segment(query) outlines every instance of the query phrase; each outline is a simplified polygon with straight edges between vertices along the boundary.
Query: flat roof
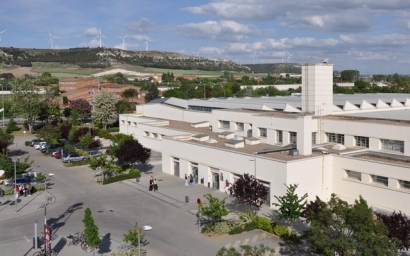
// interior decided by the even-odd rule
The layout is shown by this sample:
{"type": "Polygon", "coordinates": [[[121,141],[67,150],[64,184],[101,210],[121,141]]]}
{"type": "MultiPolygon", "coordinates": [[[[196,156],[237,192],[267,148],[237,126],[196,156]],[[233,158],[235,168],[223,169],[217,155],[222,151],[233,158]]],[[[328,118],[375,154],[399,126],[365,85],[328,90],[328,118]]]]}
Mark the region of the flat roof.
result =
{"type": "Polygon", "coordinates": [[[407,110],[396,110],[384,111],[366,112],[349,114],[345,114],[342,116],[360,117],[369,118],[380,119],[401,120],[406,121],[410,121],[410,109],[405,109],[407,110]]]}

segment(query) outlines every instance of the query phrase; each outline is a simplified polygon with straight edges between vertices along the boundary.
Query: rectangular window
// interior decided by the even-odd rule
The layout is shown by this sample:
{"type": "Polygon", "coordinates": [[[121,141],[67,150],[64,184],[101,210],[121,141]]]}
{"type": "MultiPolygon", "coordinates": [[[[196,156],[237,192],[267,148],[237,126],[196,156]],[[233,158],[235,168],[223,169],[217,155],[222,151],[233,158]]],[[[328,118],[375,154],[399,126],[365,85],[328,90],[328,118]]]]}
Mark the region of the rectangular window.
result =
{"type": "Polygon", "coordinates": [[[356,144],[356,146],[365,147],[369,148],[369,137],[355,136],[356,144]]]}
{"type": "Polygon", "coordinates": [[[410,189],[410,181],[400,180],[399,179],[400,187],[400,188],[405,189],[410,189]]]}
{"type": "Polygon", "coordinates": [[[283,131],[279,130],[276,131],[277,139],[277,144],[282,144],[283,142],[283,131]]]}
{"type": "Polygon", "coordinates": [[[156,138],[158,138],[158,134],[157,133],[153,133],[153,137],[156,138]]]}
{"type": "Polygon", "coordinates": [[[226,129],[230,129],[230,122],[229,121],[221,120],[220,123],[220,128],[226,129]]]}
{"type": "Polygon", "coordinates": [[[404,141],[391,140],[385,139],[381,139],[382,145],[382,150],[384,150],[395,151],[404,153],[404,141]]]}
{"type": "Polygon", "coordinates": [[[359,172],[348,170],[346,170],[347,178],[348,178],[361,181],[361,173],[359,172]]]}
{"type": "Polygon", "coordinates": [[[328,142],[332,142],[340,144],[343,144],[344,146],[344,134],[327,133],[326,133],[328,140],[328,142]]]}
{"type": "Polygon", "coordinates": [[[295,132],[289,132],[290,138],[290,144],[292,144],[296,145],[297,143],[297,133],[295,132]]]}
{"type": "Polygon", "coordinates": [[[383,176],[373,175],[372,176],[373,183],[382,184],[380,185],[388,186],[388,178],[383,176]]]}
{"type": "Polygon", "coordinates": [[[144,131],[144,136],[149,137],[149,132],[144,131]]]}
{"type": "Polygon", "coordinates": [[[240,131],[244,131],[244,123],[240,122],[236,122],[236,130],[240,131]]]}
{"type": "Polygon", "coordinates": [[[312,135],[312,145],[316,145],[317,142],[315,141],[317,141],[316,138],[317,133],[315,132],[313,132],[312,135]]]}
{"type": "Polygon", "coordinates": [[[259,128],[259,133],[260,137],[267,138],[267,129],[265,128],[259,128]]]}

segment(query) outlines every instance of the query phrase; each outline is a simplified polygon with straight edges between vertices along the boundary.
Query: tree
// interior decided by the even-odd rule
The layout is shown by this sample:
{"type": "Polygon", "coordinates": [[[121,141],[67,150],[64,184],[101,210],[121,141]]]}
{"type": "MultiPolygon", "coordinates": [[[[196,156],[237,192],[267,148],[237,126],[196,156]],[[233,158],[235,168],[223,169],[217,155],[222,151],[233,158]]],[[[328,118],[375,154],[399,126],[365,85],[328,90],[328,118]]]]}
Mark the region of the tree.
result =
{"type": "Polygon", "coordinates": [[[117,151],[115,155],[118,159],[118,164],[122,165],[126,163],[131,164],[132,164],[137,162],[145,164],[149,159],[151,155],[151,150],[142,146],[138,141],[134,140],[125,140],[117,151]]]}
{"type": "Polygon", "coordinates": [[[7,133],[11,133],[11,132],[20,130],[20,127],[17,126],[17,122],[13,119],[15,118],[11,118],[10,120],[9,118],[9,121],[7,125],[6,131],[7,133]]]}
{"type": "Polygon", "coordinates": [[[94,119],[102,123],[104,129],[106,129],[109,120],[114,117],[116,110],[116,108],[117,98],[115,94],[111,92],[102,90],[97,93],[95,97],[94,104],[95,109],[92,115],[94,119]]]}
{"type": "Polygon", "coordinates": [[[148,91],[145,96],[145,102],[148,102],[157,98],[158,98],[159,92],[159,91],[156,85],[155,84],[151,84],[148,89],[148,91]]]}
{"type": "Polygon", "coordinates": [[[202,216],[205,216],[209,218],[212,223],[219,222],[222,220],[222,217],[227,216],[229,213],[228,209],[227,209],[225,204],[226,198],[222,200],[221,200],[213,196],[209,193],[204,195],[204,196],[208,201],[208,207],[203,204],[200,205],[199,208],[200,211],[202,216]]]}
{"type": "Polygon", "coordinates": [[[26,78],[15,78],[12,82],[12,87],[11,102],[13,103],[12,108],[15,114],[18,114],[26,118],[26,119],[30,133],[33,131],[34,121],[38,116],[40,109],[41,96],[38,90],[32,81],[26,78]]]}
{"type": "Polygon", "coordinates": [[[11,134],[6,132],[2,129],[0,129],[0,152],[4,152],[2,151],[7,150],[8,146],[12,145],[14,142],[14,136],[11,134]]]}
{"type": "Polygon", "coordinates": [[[145,234],[141,232],[141,228],[138,226],[138,222],[136,222],[134,227],[133,229],[129,229],[127,234],[124,234],[124,239],[122,240],[126,243],[128,243],[133,246],[138,246],[139,242],[139,239],[142,240],[144,239],[145,234]],[[140,232],[140,233],[138,237],[138,232],[140,232]]]}
{"type": "Polygon", "coordinates": [[[341,80],[344,82],[354,82],[358,80],[360,74],[358,70],[343,70],[341,73],[341,80]]]}
{"type": "Polygon", "coordinates": [[[276,196],[275,197],[279,203],[273,203],[273,205],[279,207],[278,211],[279,211],[278,218],[283,219],[290,221],[292,225],[292,231],[293,229],[293,225],[295,221],[301,217],[305,206],[307,202],[306,198],[309,196],[306,192],[302,197],[299,198],[298,194],[295,192],[298,186],[297,184],[293,184],[289,185],[289,186],[285,184],[287,190],[286,194],[280,197],[276,196]]]}
{"type": "Polygon", "coordinates": [[[124,90],[122,94],[120,95],[123,97],[127,99],[128,101],[130,97],[131,99],[138,96],[138,94],[137,90],[131,88],[129,89],[124,90]]]}
{"type": "Polygon", "coordinates": [[[83,120],[90,117],[91,115],[92,106],[91,105],[87,100],[80,98],[79,99],[71,100],[70,102],[70,106],[71,110],[76,112],[81,120],[83,120]]]}
{"type": "Polygon", "coordinates": [[[44,72],[37,78],[36,85],[44,87],[46,99],[45,100],[46,104],[48,105],[52,104],[55,98],[56,97],[60,95],[58,83],[60,83],[59,82],[58,78],[54,77],[52,77],[51,73],[47,72],[44,72]]]}
{"type": "Polygon", "coordinates": [[[50,143],[56,143],[61,136],[61,132],[60,127],[54,125],[48,124],[46,125],[37,131],[37,135],[39,138],[43,138],[46,141],[50,143]]]}
{"type": "Polygon", "coordinates": [[[338,255],[342,256],[349,255],[397,255],[396,241],[387,237],[388,230],[383,223],[375,218],[373,211],[367,204],[367,203],[361,196],[352,206],[332,194],[331,198],[327,204],[316,197],[316,202],[319,206],[317,211],[311,211],[306,220],[311,228],[305,234],[313,252],[322,255],[338,255]]]}
{"type": "Polygon", "coordinates": [[[232,186],[230,190],[232,194],[240,203],[247,204],[252,212],[252,207],[256,208],[256,211],[259,210],[263,203],[267,199],[268,193],[268,189],[252,175],[245,174],[239,178],[232,186]]]}
{"type": "Polygon", "coordinates": [[[397,249],[404,251],[409,250],[410,246],[410,221],[406,215],[401,212],[394,212],[390,215],[386,215],[381,213],[376,213],[377,219],[382,221],[385,225],[389,231],[388,237],[392,239],[394,238],[399,241],[397,249]]]}
{"type": "Polygon", "coordinates": [[[216,256],[242,256],[240,255],[255,256],[266,255],[266,252],[269,252],[269,255],[273,255],[275,252],[275,250],[270,248],[269,247],[262,244],[258,245],[260,246],[257,245],[253,246],[253,247],[249,245],[241,245],[238,250],[234,247],[230,247],[228,250],[226,247],[221,248],[217,253],[216,256]]]}
{"type": "Polygon", "coordinates": [[[116,107],[118,114],[120,114],[129,113],[135,111],[135,104],[133,104],[126,100],[120,100],[116,103],[116,107]]]}
{"type": "Polygon", "coordinates": [[[86,242],[88,246],[96,248],[97,247],[102,243],[101,239],[99,236],[98,228],[95,224],[90,208],[86,208],[85,211],[83,222],[85,225],[85,229],[84,231],[86,239],[86,242]]]}

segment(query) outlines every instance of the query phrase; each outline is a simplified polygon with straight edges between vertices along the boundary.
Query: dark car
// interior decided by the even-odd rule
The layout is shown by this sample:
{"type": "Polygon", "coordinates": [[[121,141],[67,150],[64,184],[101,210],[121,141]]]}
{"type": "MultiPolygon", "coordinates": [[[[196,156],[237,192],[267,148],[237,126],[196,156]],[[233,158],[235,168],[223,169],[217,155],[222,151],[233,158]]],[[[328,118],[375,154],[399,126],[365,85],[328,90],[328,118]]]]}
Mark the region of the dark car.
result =
{"type": "Polygon", "coordinates": [[[46,153],[51,152],[60,147],[60,145],[55,144],[52,144],[48,145],[42,149],[41,150],[42,153],[46,153]]]}

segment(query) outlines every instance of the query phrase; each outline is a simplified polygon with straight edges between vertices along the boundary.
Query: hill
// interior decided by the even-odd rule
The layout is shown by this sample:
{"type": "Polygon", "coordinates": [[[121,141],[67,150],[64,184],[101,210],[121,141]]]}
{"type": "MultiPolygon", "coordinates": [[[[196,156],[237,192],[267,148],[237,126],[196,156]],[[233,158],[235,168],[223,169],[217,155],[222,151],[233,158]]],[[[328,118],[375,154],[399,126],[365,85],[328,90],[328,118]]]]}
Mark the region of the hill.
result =
{"type": "Polygon", "coordinates": [[[273,63],[269,64],[246,64],[244,65],[248,67],[255,73],[264,73],[270,74],[291,73],[301,73],[301,66],[300,64],[292,63],[273,63]]]}
{"type": "Polygon", "coordinates": [[[50,49],[35,49],[11,48],[0,47],[0,62],[9,65],[17,65],[23,67],[30,67],[35,63],[55,63],[75,65],[82,68],[107,68],[124,64],[128,65],[155,68],[172,69],[191,70],[195,69],[199,70],[216,71],[251,72],[250,68],[231,61],[211,59],[197,56],[184,55],[179,53],[152,51],[129,51],[111,48],[90,48],[50,49]]]}

